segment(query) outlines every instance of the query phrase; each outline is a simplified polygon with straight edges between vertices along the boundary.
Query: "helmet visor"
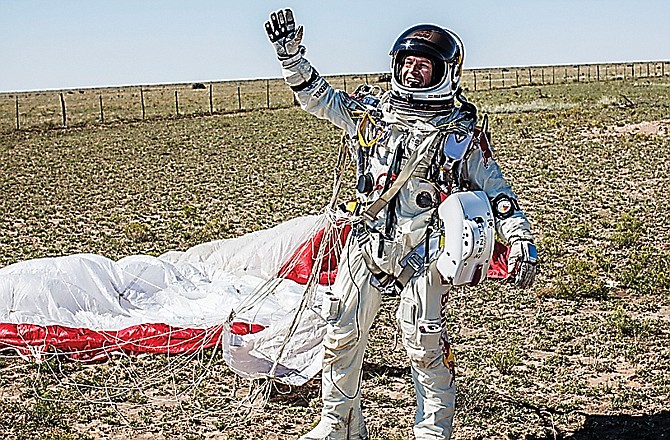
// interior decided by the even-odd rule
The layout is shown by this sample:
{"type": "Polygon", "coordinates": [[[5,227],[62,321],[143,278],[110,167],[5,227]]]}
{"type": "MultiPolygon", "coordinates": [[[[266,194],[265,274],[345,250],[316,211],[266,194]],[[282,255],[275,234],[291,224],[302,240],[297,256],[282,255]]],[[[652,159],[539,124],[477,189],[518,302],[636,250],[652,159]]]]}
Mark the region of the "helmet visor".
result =
{"type": "Polygon", "coordinates": [[[432,88],[442,82],[445,71],[445,63],[442,61],[424,53],[410,52],[402,52],[396,54],[396,61],[394,64],[394,73],[397,83],[403,87],[409,89],[417,89],[424,90],[432,88]]]}

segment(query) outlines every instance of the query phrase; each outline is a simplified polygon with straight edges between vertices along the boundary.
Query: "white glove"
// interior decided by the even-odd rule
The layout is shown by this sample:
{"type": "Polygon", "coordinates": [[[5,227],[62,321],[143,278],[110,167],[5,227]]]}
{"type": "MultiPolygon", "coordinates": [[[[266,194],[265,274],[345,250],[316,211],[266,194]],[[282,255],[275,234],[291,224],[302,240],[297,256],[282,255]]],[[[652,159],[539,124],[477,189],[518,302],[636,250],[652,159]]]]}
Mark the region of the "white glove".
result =
{"type": "Polygon", "coordinates": [[[510,277],[515,284],[522,288],[526,288],[531,286],[535,280],[537,265],[537,251],[535,246],[530,240],[518,239],[511,244],[508,262],[510,277]]]}
{"type": "Polygon", "coordinates": [[[270,17],[270,20],[265,23],[265,27],[268,37],[274,46],[279,60],[284,61],[294,57],[299,54],[304,54],[305,50],[304,46],[300,45],[303,35],[303,26],[300,26],[296,29],[293,13],[291,9],[286,9],[273,12],[270,17]]]}

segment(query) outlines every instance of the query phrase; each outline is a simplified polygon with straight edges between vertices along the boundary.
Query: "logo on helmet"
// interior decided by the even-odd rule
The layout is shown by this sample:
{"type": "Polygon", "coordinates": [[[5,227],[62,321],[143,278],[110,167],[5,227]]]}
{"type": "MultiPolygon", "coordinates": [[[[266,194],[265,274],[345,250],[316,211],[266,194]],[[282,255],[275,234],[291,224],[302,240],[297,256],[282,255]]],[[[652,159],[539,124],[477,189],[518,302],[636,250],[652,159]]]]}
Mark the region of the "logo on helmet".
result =
{"type": "Polygon", "coordinates": [[[432,31],[426,30],[423,30],[416,32],[414,35],[415,38],[420,38],[428,40],[432,37],[433,33],[432,31]]]}

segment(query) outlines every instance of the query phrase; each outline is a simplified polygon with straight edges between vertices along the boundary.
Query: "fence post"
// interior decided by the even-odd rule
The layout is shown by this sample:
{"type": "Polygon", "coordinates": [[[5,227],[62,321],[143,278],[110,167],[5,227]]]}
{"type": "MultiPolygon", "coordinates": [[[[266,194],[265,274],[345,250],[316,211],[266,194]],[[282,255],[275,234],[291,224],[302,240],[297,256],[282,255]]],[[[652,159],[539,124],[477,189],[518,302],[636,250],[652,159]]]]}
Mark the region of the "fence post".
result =
{"type": "Polygon", "coordinates": [[[368,79],[368,74],[365,74],[365,84],[369,84],[368,79]]]}
{"type": "Polygon", "coordinates": [[[269,83],[269,79],[266,79],[266,99],[267,107],[269,110],[270,106],[270,92],[269,83]]]}
{"type": "Polygon", "coordinates": [[[19,108],[18,95],[15,96],[15,101],[16,119],[16,130],[20,130],[19,115],[19,108]]]}
{"type": "Polygon", "coordinates": [[[597,82],[600,82],[600,72],[599,65],[596,65],[597,82]]]}
{"type": "Polygon", "coordinates": [[[577,65],[577,82],[580,82],[580,65],[577,65]]]}
{"type": "Polygon", "coordinates": [[[505,88],[505,72],[504,68],[501,72],[502,76],[502,88],[505,88]]]}
{"type": "Polygon", "coordinates": [[[238,102],[238,110],[240,110],[240,112],[242,108],[241,99],[241,88],[238,84],[237,90],[238,102]]]}
{"type": "Polygon", "coordinates": [[[650,69],[648,61],[646,64],[647,64],[647,77],[651,76],[650,75],[650,69]]]}
{"type": "Polygon", "coordinates": [[[665,62],[663,62],[662,65],[662,76],[665,76],[665,62]]]}
{"type": "Polygon", "coordinates": [[[555,84],[555,66],[552,66],[552,84],[555,84]]]}
{"type": "Polygon", "coordinates": [[[145,118],[145,106],[143,93],[143,89],[141,86],[140,90],[141,104],[141,108],[142,120],[146,119],[145,118]]]}
{"type": "Polygon", "coordinates": [[[346,75],[343,75],[343,88],[346,94],[347,90],[347,86],[346,75]]]}
{"type": "Polygon", "coordinates": [[[516,75],[516,86],[519,87],[519,74],[518,70],[515,71],[516,75]]]}
{"type": "Polygon", "coordinates": [[[178,92],[179,91],[175,90],[175,104],[176,116],[179,117],[179,113],[178,96],[178,92]]]}
{"type": "Polygon", "coordinates": [[[545,70],[543,66],[541,69],[541,84],[544,85],[545,81],[545,70]]]}
{"type": "Polygon", "coordinates": [[[210,115],[214,114],[213,113],[213,87],[211,82],[209,85],[209,107],[210,115]]]}
{"type": "Polygon", "coordinates": [[[489,70],[488,79],[489,77],[489,89],[492,89],[492,74],[489,70]]]}
{"type": "Polygon", "coordinates": [[[66,107],[64,97],[62,91],[60,94],[60,98],[62,114],[62,124],[64,128],[67,127],[67,122],[66,124],[67,119],[66,114],[66,107]]]}
{"type": "Polygon", "coordinates": [[[635,79],[634,64],[633,62],[631,65],[631,79],[635,79]]]}
{"type": "Polygon", "coordinates": [[[477,91],[477,82],[476,71],[473,70],[474,86],[474,91],[477,91]]]}
{"type": "Polygon", "coordinates": [[[532,76],[532,68],[529,67],[529,84],[532,85],[533,85],[532,76]]]}
{"type": "Polygon", "coordinates": [[[103,101],[102,94],[100,94],[99,97],[99,105],[100,113],[101,123],[104,124],[104,118],[103,105],[103,101]]]}

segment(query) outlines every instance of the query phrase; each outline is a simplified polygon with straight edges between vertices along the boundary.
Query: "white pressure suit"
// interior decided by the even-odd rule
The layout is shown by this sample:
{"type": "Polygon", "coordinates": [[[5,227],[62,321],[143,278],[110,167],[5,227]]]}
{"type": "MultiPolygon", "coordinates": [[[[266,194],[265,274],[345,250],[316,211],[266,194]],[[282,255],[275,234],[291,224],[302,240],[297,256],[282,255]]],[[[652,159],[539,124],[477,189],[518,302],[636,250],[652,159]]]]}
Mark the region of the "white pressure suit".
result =
{"type": "Polygon", "coordinates": [[[304,49],[282,60],[282,74],[304,110],[330,121],[346,132],[353,150],[358,152],[359,206],[353,217],[357,220],[342,253],[336,280],[323,308],[323,317],[328,320],[322,376],[323,410],[319,424],[301,439],[367,439],[368,435],[361,409],[361,392],[362,364],[370,327],[379,308],[383,291],[393,291],[400,294],[400,303],[396,314],[404,346],[409,356],[417,400],[417,409],[414,431],[416,439],[448,439],[451,434],[455,395],[454,360],[446,333],[444,308],[450,285],[442,279],[434,264],[439,253],[440,226],[435,211],[440,202],[449,192],[467,189],[484,190],[491,200],[502,195],[516,206],[502,218],[496,217],[496,233],[509,243],[519,240],[532,241],[529,224],[516,203],[516,198],[492,156],[484,132],[475,132],[476,109],[462,98],[462,104],[437,113],[411,111],[394,106],[389,92],[381,96],[372,95],[364,88],[351,95],[330,86],[303,56],[304,49]],[[473,139],[462,159],[446,165],[440,151],[447,135],[456,131],[473,139]],[[409,175],[392,199],[376,212],[367,210],[401,178],[403,169],[409,175]],[[426,244],[419,256],[424,262],[417,271],[403,272],[408,258],[422,243],[426,244]]]}

